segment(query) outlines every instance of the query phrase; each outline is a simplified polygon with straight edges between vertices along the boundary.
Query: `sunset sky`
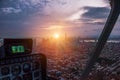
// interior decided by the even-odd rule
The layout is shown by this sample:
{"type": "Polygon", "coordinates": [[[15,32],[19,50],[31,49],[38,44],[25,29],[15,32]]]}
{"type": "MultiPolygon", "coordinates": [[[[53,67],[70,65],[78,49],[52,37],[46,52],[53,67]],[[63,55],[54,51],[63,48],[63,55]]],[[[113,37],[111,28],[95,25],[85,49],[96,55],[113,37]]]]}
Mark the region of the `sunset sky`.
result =
{"type": "MultiPolygon", "coordinates": [[[[106,20],[110,11],[109,1],[105,0],[0,0],[0,37],[46,37],[44,36],[48,37],[52,36],[54,33],[58,33],[61,35],[67,34],[68,36],[72,36],[91,37],[98,37],[102,30],[104,26],[106,20]]],[[[120,32],[120,18],[119,18],[112,33],[112,37],[120,37],[119,30],[120,32]]]]}

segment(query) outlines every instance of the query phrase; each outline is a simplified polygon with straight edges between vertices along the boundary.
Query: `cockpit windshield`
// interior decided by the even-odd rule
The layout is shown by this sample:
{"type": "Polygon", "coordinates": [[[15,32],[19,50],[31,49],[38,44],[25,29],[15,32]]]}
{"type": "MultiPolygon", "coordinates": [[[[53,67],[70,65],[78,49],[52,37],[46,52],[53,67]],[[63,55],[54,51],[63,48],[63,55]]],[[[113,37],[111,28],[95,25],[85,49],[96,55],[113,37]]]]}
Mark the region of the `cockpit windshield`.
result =
{"type": "MultiPolygon", "coordinates": [[[[61,80],[80,80],[81,75],[88,61],[92,54],[91,53],[94,48],[103,29],[111,9],[110,5],[108,0],[0,0],[0,48],[3,44],[3,42],[2,38],[33,38],[34,41],[33,52],[38,53],[42,53],[46,55],[47,57],[47,75],[61,80]]],[[[120,43],[120,33],[119,35],[120,27],[120,18],[119,18],[110,36],[108,41],[104,47],[104,49],[101,54],[89,75],[89,79],[87,80],[108,80],[112,79],[119,80],[120,72],[118,69],[113,67],[118,67],[114,64],[120,60],[119,56],[120,54],[120,49],[119,51],[120,43]]]]}

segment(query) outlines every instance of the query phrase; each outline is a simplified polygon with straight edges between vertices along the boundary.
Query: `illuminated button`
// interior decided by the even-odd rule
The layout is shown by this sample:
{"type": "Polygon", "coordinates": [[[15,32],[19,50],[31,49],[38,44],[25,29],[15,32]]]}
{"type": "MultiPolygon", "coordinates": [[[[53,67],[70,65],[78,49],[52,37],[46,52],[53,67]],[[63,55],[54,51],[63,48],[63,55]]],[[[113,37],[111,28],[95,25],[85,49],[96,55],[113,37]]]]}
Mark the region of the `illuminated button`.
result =
{"type": "Polygon", "coordinates": [[[1,79],[3,80],[11,80],[10,77],[5,77],[3,78],[1,79]]]}
{"type": "Polygon", "coordinates": [[[12,68],[12,73],[13,75],[17,75],[20,74],[21,70],[21,69],[20,65],[13,65],[12,68]]]}
{"type": "Polygon", "coordinates": [[[27,72],[31,71],[31,64],[29,63],[25,63],[23,66],[23,71],[26,72],[27,72]]]}
{"type": "Polygon", "coordinates": [[[23,79],[19,76],[18,76],[13,79],[14,80],[21,80],[23,79]]]}
{"type": "Polygon", "coordinates": [[[32,73],[27,73],[29,74],[24,74],[23,76],[23,80],[33,80],[32,77],[32,73]]]}
{"type": "Polygon", "coordinates": [[[11,72],[10,71],[9,67],[5,67],[1,68],[1,74],[3,75],[7,75],[11,72]]]}

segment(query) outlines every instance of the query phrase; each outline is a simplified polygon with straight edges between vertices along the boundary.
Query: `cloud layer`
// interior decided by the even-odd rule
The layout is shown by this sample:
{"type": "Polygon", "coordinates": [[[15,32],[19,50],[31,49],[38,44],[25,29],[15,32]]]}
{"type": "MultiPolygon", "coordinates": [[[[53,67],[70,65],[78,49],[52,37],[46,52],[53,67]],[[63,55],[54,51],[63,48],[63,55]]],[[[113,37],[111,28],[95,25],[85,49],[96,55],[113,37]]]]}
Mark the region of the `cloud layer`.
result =
{"type": "MultiPolygon", "coordinates": [[[[96,1],[97,0],[90,0],[92,1],[87,0],[86,2],[83,0],[6,0],[0,0],[0,37],[1,35],[8,36],[16,36],[20,35],[20,36],[24,35],[29,36],[27,35],[34,36],[38,35],[39,32],[40,36],[42,34],[47,34],[47,32],[51,30],[51,32],[56,30],[53,29],[51,28],[55,26],[53,25],[62,26],[62,28],[58,28],[58,29],[62,29],[66,32],[76,35],[81,36],[86,36],[84,35],[91,36],[98,36],[103,28],[104,25],[110,11],[109,6],[105,4],[109,3],[104,0],[100,0],[96,1]]],[[[118,27],[117,28],[117,30],[115,28],[115,32],[119,30],[118,27]]],[[[119,23],[118,22],[116,26],[117,26],[119,26],[119,23]]]]}

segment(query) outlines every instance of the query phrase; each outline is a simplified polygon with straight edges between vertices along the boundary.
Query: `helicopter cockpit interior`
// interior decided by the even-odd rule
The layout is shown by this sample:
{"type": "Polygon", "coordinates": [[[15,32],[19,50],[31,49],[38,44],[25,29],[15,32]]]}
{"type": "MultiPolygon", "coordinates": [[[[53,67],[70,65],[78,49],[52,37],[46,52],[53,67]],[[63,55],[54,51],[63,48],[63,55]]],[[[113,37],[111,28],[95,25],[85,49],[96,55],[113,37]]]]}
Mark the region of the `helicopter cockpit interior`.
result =
{"type": "Polygon", "coordinates": [[[39,55],[37,54],[32,54],[32,47],[33,43],[32,39],[4,39],[4,47],[3,51],[4,50],[3,54],[0,55],[2,55],[0,61],[0,71],[1,71],[0,75],[0,79],[3,80],[46,80],[46,57],[44,55],[40,54],[39,55]]]}
{"type": "MultiPolygon", "coordinates": [[[[94,80],[96,79],[92,79],[93,78],[87,79],[87,78],[91,71],[95,63],[97,62],[98,58],[100,55],[112,31],[115,24],[116,23],[120,13],[120,0],[110,0],[109,3],[110,1],[111,10],[106,22],[103,29],[101,34],[94,48],[91,53],[92,54],[86,64],[86,66],[81,74],[82,75],[79,75],[79,71],[75,68],[70,69],[63,68],[66,72],[67,70],[69,74],[70,72],[68,71],[72,71],[74,72],[75,70],[78,71],[73,74],[75,78],[76,79],[72,79],[73,76],[68,76],[71,78],[60,78],[58,77],[58,79],[53,77],[49,77],[48,72],[50,71],[46,70],[49,68],[48,61],[51,62],[52,62],[44,53],[44,52],[47,53],[45,49],[40,53],[34,52],[34,39],[32,38],[18,38],[20,37],[11,38],[11,36],[8,38],[3,38],[3,44],[4,45],[0,46],[0,80],[94,80]],[[76,77],[77,74],[80,77],[76,77]]],[[[19,14],[20,10],[17,11],[17,10],[10,8],[6,10],[8,13],[5,14],[11,13],[11,11],[15,13],[15,12],[19,14]]],[[[58,43],[53,40],[54,43],[49,45],[53,46],[58,47],[55,45],[62,45],[58,41],[58,43]]],[[[53,27],[49,28],[45,28],[46,30],[55,28],[56,30],[56,27],[60,27],[61,30],[64,27],[60,26],[53,27]]],[[[59,34],[55,34],[54,37],[57,40],[60,36],[59,34]]],[[[56,71],[56,76],[59,76],[62,74],[59,70],[57,73],[56,71]]],[[[42,39],[45,40],[40,44],[42,45],[43,43],[47,44],[44,42],[48,40],[46,39],[42,39]]],[[[62,5],[66,5],[68,3],[62,3],[62,5]]],[[[47,49],[53,49],[54,51],[54,48],[50,47],[47,49]]],[[[64,65],[70,63],[66,61],[66,63],[64,63],[64,65]]],[[[36,2],[34,5],[40,0],[35,0],[36,2]]],[[[73,16],[72,18],[76,19],[76,16],[73,16]]],[[[120,80],[120,78],[118,79],[111,79],[114,80],[120,80]]],[[[52,73],[52,71],[54,72],[56,70],[50,70],[52,73]]],[[[71,65],[68,66],[76,66],[71,64],[71,65]]],[[[0,8],[1,11],[4,8],[0,8]]],[[[66,38],[66,32],[64,37],[66,38]]],[[[52,42],[52,38],[50,36],[50,38],[52,42]]],[[[0,2],[4,1],[5,0],[1,0],[0,2]]],[[[57,56],[59,55],[57,54],[56,54],[54,55],[57,56]]],[[[68,54],[69,52],[71,50],[68,50],[68,54]]],[[[1,15],[3,13],[1,12],[0,12],[1,15]]],[[[45,48],[46,48],[46,46],[42,47],[45,48]]],[[[56,58],[59,60],[59,57],[56,58]]],[[[62,61],[59,63],[62,64],[62,61]]],[[[51,41],[49,40],[47,41],[49,42],[51,41]]],[[[54,65],[54,63],[50,65],[54,65]]],[[[68,57],[63,57],[65,58],[69,57],[67,56],[68,57]]],[[[56,69],[56,66],[52,66],[55,67],[56,69]]],[[[99,80],[101,79],[98,79],[97,79],[96,80],[99,80]]],[[[7,5],[7,4],[8,3],[4,4],[7,5]]],[[[61,49],[61,47],[58,48],[61,49]]],[[[62,50],[64,50],[63,47],[62,50]]],[[[63,54],[59,54],[60,55],[62,55],[63,54]]],[[[57,67],[60,68],[60,67],[61,66],[57,67]]],[[[104,79],[102,79],[102,80],[106,80],[104,79]]],[[[14,0],[9,0],[12,1],[14,0]]],[[[44,1],[47,2],[46,0],[44,1]]],[[[33,7],[36,8],[38,7],[33,7]]],[[[67,46],[62,46],[65,47],[67,46]]],[[[74,58],[73,61],[75,60],[74,58]]],[[[45,5],[47,5],[46,3],[45,5]]],[[[88,8],[87,6],[86,8],[88,8]]],[[[5,12],[5,8],[4,10],[5,12]]],[[[45,16],[44,14],[43,16],[45,16]]],[[[1,24],[0,26],[2,26],[1,24]]],[[[8,32],[7,34],[9,34],[8,32]]],[[[74,40],[73,38],[72,40],[74,40]]],[[[70,45],[72,45],[71,43],[70,45]]],[[[57,51],[55,52],[57,53],[57,51]]],[[[52,57],[54,58],[56,57],[52,57]]],[[[71,57],[70,59],[72,59],[71,57]]],[[[63,75],[62,77],[64,77],[63,75]]],[[[6,1],[7,3],[7,0],[6,1]]],[[[32,7],[32,4],[31,5],[32,7]]],[[[67,42],[66,43],[67,45],[67,42]]]]}

